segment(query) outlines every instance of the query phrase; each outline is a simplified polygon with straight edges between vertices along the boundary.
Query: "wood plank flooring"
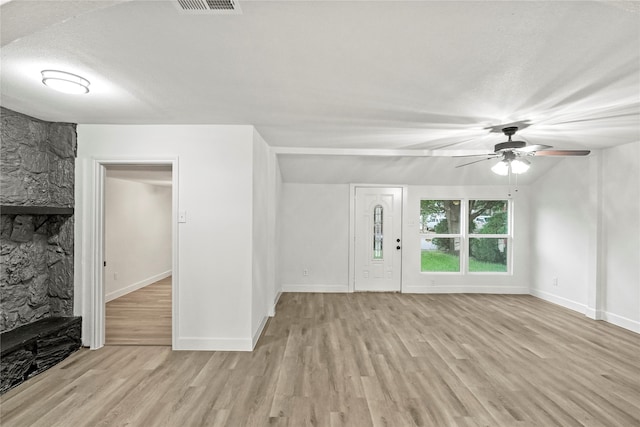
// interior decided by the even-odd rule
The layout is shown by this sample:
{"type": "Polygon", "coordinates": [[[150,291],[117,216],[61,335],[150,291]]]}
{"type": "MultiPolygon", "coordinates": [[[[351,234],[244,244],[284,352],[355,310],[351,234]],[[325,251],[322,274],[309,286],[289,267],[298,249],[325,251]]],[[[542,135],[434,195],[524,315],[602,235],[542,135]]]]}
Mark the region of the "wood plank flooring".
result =
{"type": "Polygon", "coordinates": [[[1,426],[356,426],[445,426],[474,427],[575,426],[632,427],[640,425],[640,335],[603,322],[598,322],[530,296],[504,295],[420,295],[377,293],[335,294],[282,294],[275,317],[270,319],[254,352],[211,352],[173,351],[167,347],[113,346],[94,351],[83,350],[41,375],[1,396],[1,426]]]}
{"type": "Polygon", "coordinates": [[[172,338],[171,276],[161,280],[111,301],[106,304],[105,317],[105,345],[164,345],[171,346],[172,338]]]}

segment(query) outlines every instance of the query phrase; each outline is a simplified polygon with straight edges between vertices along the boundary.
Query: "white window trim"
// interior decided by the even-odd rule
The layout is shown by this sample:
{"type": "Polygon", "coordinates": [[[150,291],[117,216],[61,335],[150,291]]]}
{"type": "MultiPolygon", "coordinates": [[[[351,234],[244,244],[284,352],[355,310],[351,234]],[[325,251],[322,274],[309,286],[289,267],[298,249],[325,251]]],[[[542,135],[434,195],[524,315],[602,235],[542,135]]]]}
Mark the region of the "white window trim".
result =
{"type": "Polygon", "coordinates": [[[420,240],[427,238],[431,239],[440,238],[460,238],[460,271],[453,272],[441,271],[420,271],[420,274],[427,275],[438,275],[457,276],[474,275],[485,276],[489,275],[496,276],[506,276],[513,275],[513,198],[507,198],[466,197],[462,198],[435,198],[429,199],[420,197],[420,201],[425,200],[460,200],[460,232],[456,234],[428,234],[417,232],[420,240]],[[469,271],[469,243],[472,238],[507,238],[507,271],[503,272],[473,272],[469,271]],[[507,234],[489,234],[469,233],[469,200],[498,201],[507,201],[507,234]]]}

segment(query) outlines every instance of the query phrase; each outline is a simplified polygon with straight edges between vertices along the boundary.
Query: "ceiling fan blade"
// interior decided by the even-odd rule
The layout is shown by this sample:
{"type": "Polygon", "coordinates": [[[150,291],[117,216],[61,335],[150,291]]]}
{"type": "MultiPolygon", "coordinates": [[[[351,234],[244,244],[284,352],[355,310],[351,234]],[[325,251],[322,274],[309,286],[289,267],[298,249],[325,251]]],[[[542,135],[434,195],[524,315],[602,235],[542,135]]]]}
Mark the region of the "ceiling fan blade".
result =
{"type": "Polygon", "coordinates": [[[487,160],[495,159],[496,158],[500,156],[493,156],[487,158],[478,160],[460,165],[459,165],[454,168],[458,168],[481,162],[487,160]]]}
{"type": "Polygon", "coordinates": [[[537,151],[531,154],[535,156],[585,156],[589,154],[591,150],[543,150],[541,151],[537,151]]]}
{"type": "Polygon", "coordinates": [[[514,150],[516,151],[526,153],[534,152],[543,150],[547,150],[553,147],[551,146],[540,144],[535,144],[533,145],[528,145],[522,148],[516,149],[514,150]]]}
{"type": "Polygon", "coordinates": [[[450,157],[452,157],[456,158],[469,157],[473,157],[490,156],[494,154],[495,153],[485,153],[481,154],[477,154],[461,155],[454,155],[450,157]]]}

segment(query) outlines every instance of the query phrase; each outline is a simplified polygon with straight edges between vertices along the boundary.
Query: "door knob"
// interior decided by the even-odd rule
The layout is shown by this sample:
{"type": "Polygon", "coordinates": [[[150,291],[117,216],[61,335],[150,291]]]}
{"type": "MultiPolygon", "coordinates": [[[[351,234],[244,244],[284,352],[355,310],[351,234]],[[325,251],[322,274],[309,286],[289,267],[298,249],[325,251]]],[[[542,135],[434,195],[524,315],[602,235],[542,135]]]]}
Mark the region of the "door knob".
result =
{"type": "Polygon", "coordinates": [[[400,238],[399,237],[396,241],[399,243],[400,242],[400,238]]]}
{"type": "Polygon", "coordinates": [[[400,248],[402,247],[398,245],[396,248],[398,250],[402,249],[400,248]]]}

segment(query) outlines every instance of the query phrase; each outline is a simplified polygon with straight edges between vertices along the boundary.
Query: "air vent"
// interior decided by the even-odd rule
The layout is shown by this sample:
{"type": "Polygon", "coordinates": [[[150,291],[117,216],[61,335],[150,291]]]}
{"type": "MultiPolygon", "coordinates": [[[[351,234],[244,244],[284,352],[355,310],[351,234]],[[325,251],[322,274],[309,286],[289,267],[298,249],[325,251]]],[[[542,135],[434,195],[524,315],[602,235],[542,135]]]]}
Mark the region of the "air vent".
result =
{"type": "Polygon", "coordinates": [[[185,13],[192,14],[240,14],[241,11],[237,0],[175,0],[175,3],[179,10],[185,13]]]}

